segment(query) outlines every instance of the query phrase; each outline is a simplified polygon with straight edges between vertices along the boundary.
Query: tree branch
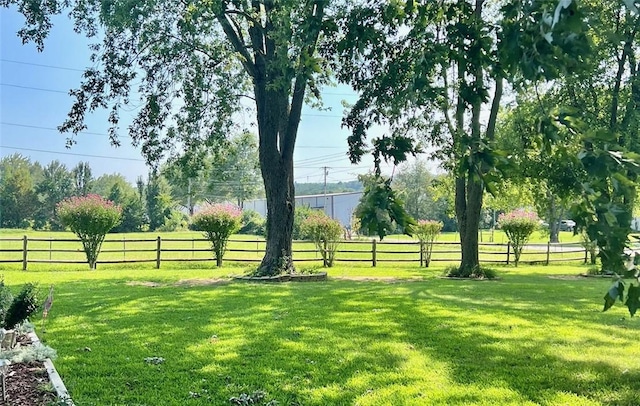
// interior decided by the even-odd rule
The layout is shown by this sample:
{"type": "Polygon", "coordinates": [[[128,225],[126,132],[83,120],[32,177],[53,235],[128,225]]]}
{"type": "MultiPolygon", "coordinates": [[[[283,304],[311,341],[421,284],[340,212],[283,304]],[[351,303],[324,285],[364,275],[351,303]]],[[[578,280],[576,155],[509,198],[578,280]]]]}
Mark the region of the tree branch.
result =
{"type": "Polygon", "coordinates": [[[255,77],[256,73],[255,65],[252,61],[252,59],[245,45],[242,41],[240,35],[234,29],[229,21],[229,19],[225,13],[223,13],[216,16],[226,35],[233,47],[241,56],[241,61],[246,71],[251,77],[255,77]]]}

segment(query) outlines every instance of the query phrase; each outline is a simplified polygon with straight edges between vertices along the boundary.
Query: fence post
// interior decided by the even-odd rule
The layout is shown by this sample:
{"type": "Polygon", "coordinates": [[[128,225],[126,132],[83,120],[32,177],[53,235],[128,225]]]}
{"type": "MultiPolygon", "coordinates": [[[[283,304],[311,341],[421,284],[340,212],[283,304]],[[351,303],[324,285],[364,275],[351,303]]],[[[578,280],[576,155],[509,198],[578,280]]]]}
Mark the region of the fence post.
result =
{"type": "Polygon", "coordinates": [[[548,241],[547,244],[546,261],[546,265],[549,265],[550,261],[550,241],[548,241]]]}
{"type": "Polygon", "coordinates": [[[587,260],[588,252],[586,245],[585,247],[585,253],[584,260],[584,264],[587,264],[587,260]]]}
{"type": "Polygon", "coordinates": [[[327,254],[327,242],[325,239],[323,242],[323,250],[324,250],[322,254],[323,260],[323,265],[324,267],[328,267],[327,254]]]}
{"type": "Polygon", "coordinates": [[[507,257],[506,264],[509,265],[510,261],[510,250],[511,246],[510,245],[510,240],[507,245],[507,257]]]}
{"type": "Polygon", "coordinates": [[[420,241],[419,245],[420,253],[420,267],[424,266],[423,265],[424,257],[424,245],[423,241],[420,241]]]}
{"type": "Polygon", "coordinates": [[[377,263],[377,256],[376,247],[377,243],[375,239],[372,239],[372,266],[375,267],[376,267],[377,263]]]}
{"type": "Polygon", "coordinates": [[[27,250],[28,244],[28,239],[27,235],[24,235],[23,238],[23,271],[26,271],[27,269],[28,257],[27,252],[28,254],[28,248],[27,250]]]}
{"type": "Polygon", "coordinates": [[[159,269],[160,269],[161,259],[161,238],[159,235],[157,238],[156,258],[156,268],[159,269]]]}

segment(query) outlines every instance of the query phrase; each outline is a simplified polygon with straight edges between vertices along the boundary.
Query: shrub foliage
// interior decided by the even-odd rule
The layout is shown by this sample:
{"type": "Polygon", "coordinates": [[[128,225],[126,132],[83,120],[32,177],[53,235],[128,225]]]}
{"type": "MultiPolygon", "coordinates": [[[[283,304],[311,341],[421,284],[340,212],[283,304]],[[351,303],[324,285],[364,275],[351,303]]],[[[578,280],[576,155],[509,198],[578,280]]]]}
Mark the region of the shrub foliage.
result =
{"type": "Polygon", "coordinates": [[[328,267],[332,267],[334,262],[336,253],[343,233],[343,229],[340,222],[331,218],[321,211],[315,210],[308,215],[301,223],[301,233],[307,238],[311,239],[322,256],[324,266],[328,267]]]}
{"type": "Polygon", "coordinates": [[[516,210],[508,213],[500,215],[498,222],[501,228],[507,236],[514,252],[515,262],[515,266],[517,267],[519,263],[521,254],[525,244],[527,243],[531,235],[539,225],[539,219],[535,213],[524,210],[516,210]]]}
{"type": "Polygon", "coordinates": [[[222,266],[222,262],[223,256],[226,251],[227,244],[229,237],[240,229],[242,223],[241,221],[242,215],[241,211],[237,206],[229,204],[205,204],[203,208],[194,215],[192,219],[193,229],[204,232],[204,236],[210,241],[217,266],[222,266]]]}
{"type": "Polygon", "coordinates": [[[86,196],[72,197],[64,200],[58,204],[57,210],[59,218],[62,224],[67,227],[78,236],[82,243],[90,268],[95,270],[97,258],[106,234],[121,222],[122,211],[121,207],[116,205],[111,201],[105,199],[99,195],[91,194],[86,196]]]}
{"type": "Polygon", "coordinates": [[[24,286],[20,293],[14,298],[6,312],[6,316],[3,323],[3,327],[7,329],[12,329],[19,324],[28,319],[39,307],[39,301],[37,297],[37,290],[35,285],[29,283],[24,285],[24,286]]]}
{"type": "Polygon", "coordinates": [[[443,223],[438,221],[430,220],[419,220],[414,227],[414,234],[418,239],[420,241],[421,257],[424,261],[425,267],[429,267],[432,255],[433,247],[436,238],[442,229],[443,227],[443,223]]]}

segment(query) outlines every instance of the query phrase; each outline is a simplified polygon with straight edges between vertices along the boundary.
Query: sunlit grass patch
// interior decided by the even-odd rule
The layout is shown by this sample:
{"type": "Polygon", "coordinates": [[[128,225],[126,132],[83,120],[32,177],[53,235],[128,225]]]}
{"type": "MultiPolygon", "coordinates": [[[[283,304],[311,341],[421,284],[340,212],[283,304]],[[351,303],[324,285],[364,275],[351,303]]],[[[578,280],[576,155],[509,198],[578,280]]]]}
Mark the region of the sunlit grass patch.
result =
{"type": "MultiPolygon", "coordinates": [[[[265,284],[228,281],[228,269],[100,269],[93,271],[3,271],[6,282],[14,288],[27,281],[37,281],[41,286],[56,285],[54,305],[41,339],[59,351],[56,365],[78,405],[230,405],[230,397],[262,391],[282,405],[476,405],[640,405],[640,350],[637,345],[640,321],[628,317],[623,306],[602,314],[600,299],[609,284],[608,280],[572,277],[585,269],[581,266],[496,267],[502,279],[495,281],[442,280],[443,267],[421,268],[390,264],[374,268],[350,264],[328,269],[328,282],[265,284]],[[204,279],[227,280],[223,283],[202,284],[179,282],[204,279]],[[156,365],[144,361],[150,357],[161,357],[165,361],[156,365]]],[[[248,264],[233,271],[249,270],[248,264]]]]}

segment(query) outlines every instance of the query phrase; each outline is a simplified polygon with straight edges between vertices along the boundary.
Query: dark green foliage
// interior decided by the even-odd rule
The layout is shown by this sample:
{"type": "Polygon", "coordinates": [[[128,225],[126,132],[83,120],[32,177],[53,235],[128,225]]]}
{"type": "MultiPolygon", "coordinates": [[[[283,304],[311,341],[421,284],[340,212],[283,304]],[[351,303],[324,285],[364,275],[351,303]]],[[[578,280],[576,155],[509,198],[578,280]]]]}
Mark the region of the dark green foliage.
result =
{"type": "Polygon", "coordinates": [[[149,180],[146,187],[146,191],[145,195],[146,199],[147,214],[149,223],[149,230],[153,231],[157,230],[164,225],[167,220],[171,215],[171,209],[173,204],[171,194],[171,188],[165,179],[153,171],[149,176],[149,180]]]}
{"type": "Polygon", "coordinates": [[[5,284],[4,279],[0,279],[0,325],[3,325],[5,319],[9,308],[13,300],[13,296],[9,289],[5,284]]]}
{"type": "Polygon", "coordinates": [[[626,304],[629,310],[631,316],[633,317],[640,306],[640,286],[636,286],[631,284],[628,290],[626,304]]]}
{"type": "Polygon", "coordinates": [[[34,189],[35,184],[31,161],[27,158],[19,154],[14,154],[0,159],[0,227],[7,228],[24,228],[29,225],[29,220],[33,218],[38,206],[37,203],[37,196],[34,189]]]}
{"type": "Polygon", "coordinates": [[[241,219],[243,225],[238,232],[240,234],[256,235],[261,236],[265,235],[265,220],[257,211],[251,210],[246,209],[242,211],[242,221],[241,219]]]}
{"type": "Polygon", "coordinates": [[[111,231],[117,233],[126,232],[133,232],[142,231],[144,227],[148,222],[143,201],[137,196],[127,196],[120,204],[122,208],[122,222],[111,231]]]}
{"type": "Polygon", "coordinates": [[[39,301],[37,297],[37,290],[35,285],[31,283],[26,283],[19,294],[14,299],[8,309],[4,320],[3,327],[7,329],[11,329],[22,322],[28,319],[39,307],[39,301]]]}
{"type": "Polygon", "coordinates": [[[305,206],[300,206],[296,207],[294,215],[294,221],[292,234],[292,238],[296,240],[301,240],[309,238],[309,236],[305,236],[302,231],[301,225],[309,216],[309,215],[313,213],[315,209],[313,209],[308,206],[304,205],[305,206]]]}
{"type": "Polygon", "coordinates": [[[364,192],[359,204],[353,213],[360,219],[360,228],[370,235],[377,234],[381,240],[387,235],[392,234],[396,231],[397,227],[401,228],[402,232],[408,235],[412,235],[412,228],[416,223],[414,219],[409,215],[404,208],[402,200],[398,198],[396,193],[391,187],[391,180],[378,175],[361,176],[361,179],[365,186],[364,192]]]}
{"type": "Polygon", "coordinates": [[[625,286],[622,280],[617,280],[610,288],[604,297],[605,301],[603,311],[605,311],[612,307],[616,300],[618,299],[622,301],[624,297],[624,290],[625,286]]]}
{"type": "Polygon", "coordinates": [[[448,277],[466,278],[479,279],[494,279],[497,277],[497,273],[494,269],[490,268],[482,267],[476,267],[472,269],[453,266],[445,268],[445,275],[448,277]]]}

